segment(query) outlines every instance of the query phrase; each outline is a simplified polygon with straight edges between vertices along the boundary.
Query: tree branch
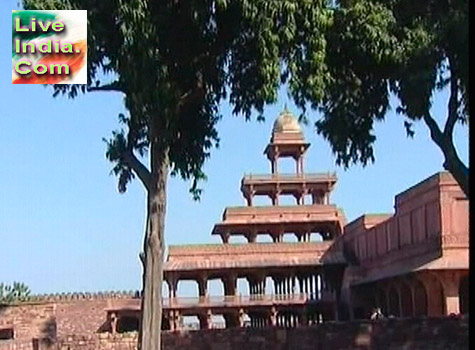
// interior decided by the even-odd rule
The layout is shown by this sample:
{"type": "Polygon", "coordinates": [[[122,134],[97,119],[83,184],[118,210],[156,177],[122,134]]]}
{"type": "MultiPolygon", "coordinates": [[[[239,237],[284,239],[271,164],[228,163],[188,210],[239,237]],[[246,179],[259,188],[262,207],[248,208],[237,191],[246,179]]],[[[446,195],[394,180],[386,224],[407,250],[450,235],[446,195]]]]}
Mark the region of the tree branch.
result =
{"type": "Polygon", "coordinates": [[[87,91],[89,92],[98,91],[113,91],[125,93],[120,84],[119,81],[114,81],[114,82],[107,84],[99,86],[95,86],[87,87],[87,91]]]}
{"type": "Polygon", "coordinates": [[[152,176],[149,170],[145,167],[143,163],[140,162],[134,154],[132,150],[128,150],[123,156],[124,163],[131,168],[134,172],[139,178],[148,191],[150,191],[152,187],[152,176]]]}
{"type": "Polygon", "coordinates": [[[458,99],[458,87],[457,76],[455,68],[453,64],[453,60],[449,59],[450,65],[451,74],[450,81],[450,85],[451,91],[448,106],[448,117],[443,131],[444,137],[448,137],[452,138],[453,130],[456,123],[459,118],[458,113],[459,102],[458,99]]]}
{"type": "Polygon", "coordinates": [[[179,115],[180,110],[187,104],[191,103],[192,101],[196,101],[204,97],[205,94],[202,74],[199,73],[197,77],[196,83],[195,87],[184,94],[180,97],[175,110],[176,115],[179,115]]]}
{"type": "Polygon", "coordinates": [[[469,169],[460,159],[455,148],[451,134],[442,133],[434,119],[431,117],[430,112],[426,112],[424,116],[424,120],[428,127],[429,127],[432,140],[438,145],[444,156],[444,161],[443,165],[445,169],[449,171],[455,179],[467,197],[469,196],[469,169]]]}
{"type": "Polygon", "coordinates": [[[444,136],[436,122],[431,116],[429,111],[428,111],[424,114],[423,118],[426,124],[429,128],[432,140],[441,148],[443,147],[443,140],[444,136]]]}

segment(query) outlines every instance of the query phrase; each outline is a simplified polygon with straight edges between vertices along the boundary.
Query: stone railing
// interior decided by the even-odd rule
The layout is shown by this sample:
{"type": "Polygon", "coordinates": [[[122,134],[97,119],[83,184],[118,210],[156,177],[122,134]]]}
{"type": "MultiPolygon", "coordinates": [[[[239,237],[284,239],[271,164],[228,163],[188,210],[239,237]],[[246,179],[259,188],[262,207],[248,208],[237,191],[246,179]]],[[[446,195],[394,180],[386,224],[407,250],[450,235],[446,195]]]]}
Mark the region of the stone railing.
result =
{"type": "Polygon", "coordinates": [[[257,295],[239,296],[207,296],[191,298],[181,297],[166,299],[163,300],[163,307],[182,307],[205,306],[213,307],[228,306],[242,306],[265,305],[273,305],[280,304],[278,305],[293,304],[303,304],[311,300],[315,299],[316,295],[304,294],[276,295],[263,295],[255,294],[257,295]]]}
{"type": "Polygon", "coordinates": [[[108,291],[106,292],[97,292],[93,293],[83,292],[66,293],[44,294],[37,294],[28,296],[24,298],[25,299],[16,303],[17,304],[23,304],[43,302],[65,302],[79,300],[94,300],[117,299],[138,299],[141,297],[139,291],[108,291]]]}
{"type": "Polygon", "coordinates": [[[250,180],[253,181],[260,181],[279,180],[283,180],[287,181],[296,180],[300,181],[303,180],[312,180],[310,181],[320,180],[324,181],[331,180],[337,180],[336,172],[327,172],[325,173],[316,173],[286,174],[279,173],[275,174],[244,174],[243,178],[243,182],[250,180]]]}

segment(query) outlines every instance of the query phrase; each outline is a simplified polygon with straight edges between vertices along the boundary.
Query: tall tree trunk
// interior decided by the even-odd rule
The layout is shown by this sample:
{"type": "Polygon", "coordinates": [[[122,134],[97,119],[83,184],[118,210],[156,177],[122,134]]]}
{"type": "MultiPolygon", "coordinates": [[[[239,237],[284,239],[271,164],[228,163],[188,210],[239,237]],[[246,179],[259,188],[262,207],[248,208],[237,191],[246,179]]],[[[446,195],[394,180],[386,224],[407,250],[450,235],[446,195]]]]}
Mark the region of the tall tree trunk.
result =
{"type": "Polygon", "coordinates": [[[143,286],[141,319],[138,345],[140,350],[160,350],[161,338],[162,304],[163,259],[165,246],[164,241],[165,216],[166,212],[166,190],[169,166],[168,155],[168,149],[158,151],[156,145],[152,145],[151,150],[152,176],[152,185],[149,191],[147,199],[147,223],[144,241],[144,250],[141,256],[143,267],[143,286]]]}

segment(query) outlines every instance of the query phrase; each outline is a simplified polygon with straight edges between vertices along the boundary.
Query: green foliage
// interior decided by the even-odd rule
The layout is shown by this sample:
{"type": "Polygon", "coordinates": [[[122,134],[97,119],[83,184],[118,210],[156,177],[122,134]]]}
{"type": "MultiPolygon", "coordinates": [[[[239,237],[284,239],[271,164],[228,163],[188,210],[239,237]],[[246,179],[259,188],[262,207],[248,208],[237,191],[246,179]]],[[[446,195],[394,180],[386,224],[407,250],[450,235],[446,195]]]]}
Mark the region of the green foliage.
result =
{"type": "Polygon", "coordinates": [[[327,32],[327,48],[326,61],[330,74],[323,99],[309,99],[323,111],[323,118],[316,123],[318,132],[329,140],[340,164],[347,166],[351,163],[374,161],[373,144],[376,138],[373,132],[374,121],[383,119],[390,106],[389,98],[392,92],[400,99],[396,110],[406,117],[404,124],[409,136],[413,136],[412,122],[423,118],[432,119],[430,112],[434,92],[447,87],[453,77],[452,94],[458,115],[453,117],[460,122],[468,121],[468,0],[444,1],[423,0],[419,1],[399,0],[386,1],[354,0],[343,1],[335,13],[333,25],[327,32]]]}
{"type": "MultiPolygon", "coordinates": [[[[146,155],[152,145],[158,150],[167,150],[173,175],[193,180],[192,192],[196,198],[200,193],[196,182],[206,178],[201,169],[212,147],[220,145],[216,125],[221,117],[218,112],[219,103],[228,97],[235,114],[242,114],[249,120],[253,111],[257,111],[261,120],[265,104],[276,102],[279,85],[287,80],[304,107],[304,96],[298,88],[308,83],[299,81],[307,76],[310,69],[321,70],[320,64],[324,58],[325,43],[323,30],[329,23],[330,11],[323,9],[325,1],[248,1],[244,0],[214,1],[187,1],[57,0],[23,0],[27,9],[88,9],[88,86],[56,85],[54,95],[65,94],[73,98],[83,91],[118,91],[123,93],[128,116],[119,116],[124,128],[115,132],[107,143],[107,158],[116,164],[113,171],[119,177],[119,191],[125,191],[128,182],[139,173],[131,160],[136,154],[146,155]],[[301,44],[310,33],[314,38],[308,45],[315,53],[292,49],[301,44]]],[[[310,94],[321,97],[324,85],[310,94]]],[[[321,84],[325,78],[316,77],[313,86],[321,84]]],[[[154,164],[149,164],[150,172],[154,172],[154,164]]]]}
{"type": "Polygon", "coordinates": [[[13,282],[13,285],[8,285],[0,282],[0,304],[10,304],[21,301],[24,301],[28,299],[30,295],[30,289],[23,283],[17,282],[13,282]]]}
{"type": "MultiPolygon", "coordinates": [[[[235,113],[249,119],[257,111],[257,120],[262,120],[264,105],[276,102],[279,85],[288,84],[290,95],[302,111],[301,117],[305,120],[308,107],[321,112],[322,116],[316,123],[317,131],[329,141],[337,157],[337,163],[347,167],[352,163],[374,161],[374,122],[383,120],[390,107],[390,95],[395,94],[399,100],[397,111],[405,116],[404,122],[409,136],[413,136],[412,123],[429,115],[434,92],[450,85],[453,76],[458,94],[453,104],[457,121],[468,122],[468,1],[464,0],[383,0],[346,0],[337,2],[321,0],[207,0],[201,1],[101,0],[23,0],[26,8],[87,9],[89,18],[88,43],[88,85],[56,85],[55,93],[76,97],[79,92],[94,91],[118,91],[123,93],[128,114],[119,118],[124,128],[115,132],[107,143],[107,156],[115,165],[113,172],[119,177],[119,191],[125,191],[128,183],[138,172],[130,157],[147,155],[152,144],[159,150],[166,150],[173,174],[193,180],[192,193],[198,198],[197,180],[206,179],[201,169],[212,148],[220,144],[216,126],[220,118],[218,108],[223,99],[228,99],[235,113]]],[[[152,174],[154,165],[148,164],[152,174]]]]}

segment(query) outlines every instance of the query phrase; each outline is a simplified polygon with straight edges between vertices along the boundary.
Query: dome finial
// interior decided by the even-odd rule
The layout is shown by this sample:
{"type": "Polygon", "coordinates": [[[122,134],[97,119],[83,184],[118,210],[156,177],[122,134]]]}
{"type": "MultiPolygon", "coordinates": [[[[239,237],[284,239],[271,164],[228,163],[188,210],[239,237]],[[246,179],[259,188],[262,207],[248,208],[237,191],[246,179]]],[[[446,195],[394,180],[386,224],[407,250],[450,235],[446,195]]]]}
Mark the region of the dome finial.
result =
{"type": "Polygon", "coordinates": [[[287,114],[291,112],[289,111],[287,106],[287,102],[285,102],[284,105],[283,111],[286,115],[287,114]]]}
{"type": "Polygon", "coordinates": [[[284,105],[284,110],[281,112],[279,116],[275,121],[273,129],[273,133],[280,133],[285,132],[283,133],[292,132],[301,132],[301,130],[300,126],[298,122],[293,115],[289,110],[287,107],[287,104],[284,105]]]}

